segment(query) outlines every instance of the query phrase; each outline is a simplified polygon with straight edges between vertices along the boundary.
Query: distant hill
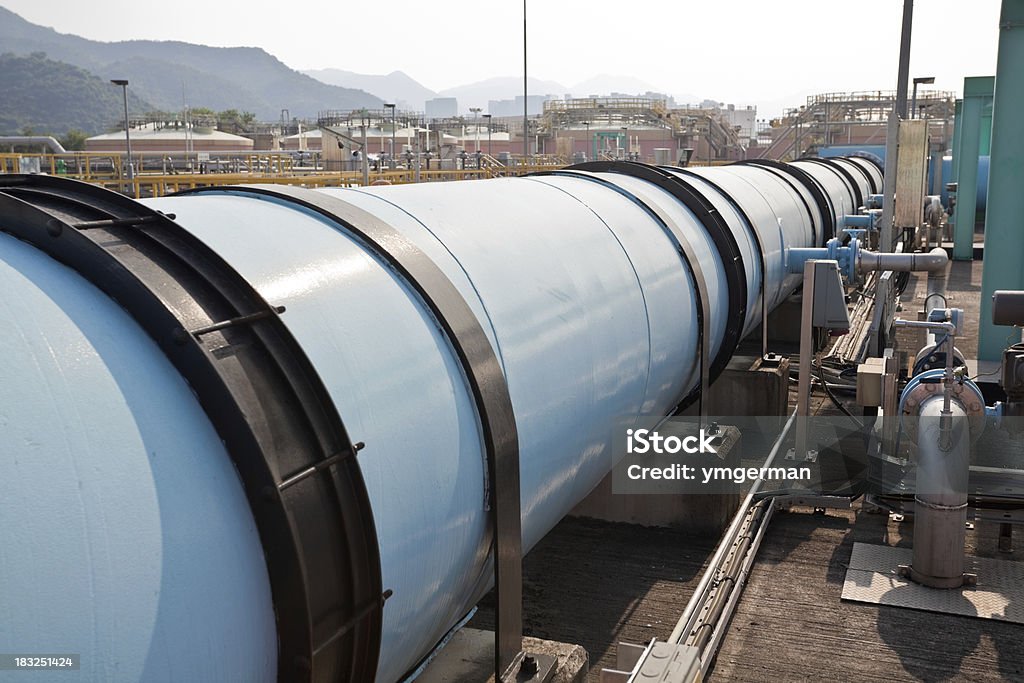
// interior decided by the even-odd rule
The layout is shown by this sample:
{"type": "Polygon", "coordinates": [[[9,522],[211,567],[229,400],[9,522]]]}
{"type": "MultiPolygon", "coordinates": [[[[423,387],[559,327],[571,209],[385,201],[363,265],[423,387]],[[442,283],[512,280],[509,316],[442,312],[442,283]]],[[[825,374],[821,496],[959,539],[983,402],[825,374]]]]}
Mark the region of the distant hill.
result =
{"type": "Polygon", "coordinates": [[[360,89],[379,97],[388,102],[397,103],[400,108],[422,111],[426,100],[436,97],[437,93],[421,84],[403,72],[397,71],[384,75],[361,74],[340,69],[330,68],[315,70],[307,70],[302,73],[328,84],[350,88],[360,89]]]}
{"type": "MultiPolygon", "coordinates": [[[[34,134],[50,134],[60,136],[72,129],[78,129],[91,134],[103,132],[113,123],[123,120],[123,97],[121,89],[78,67],[48,59],[40,52],[23,57],[7,53],[0,56],[0,134],[20,134],[23,128],[30,128],[34,134]]],[[[144,111],[152,107],[135,95],[130,93],[128,106],[135,111],[144,111]]]]}
{"type": "Polygon", "coordinates": [[[252,91],[226,78],[196,70],[189,66],[150,58],[135,58],[109,64],[101,70],[112,77],[123,78],[130,80],[130,90],[143,94],[145,98],[154,108],[164,111],[180,111],[185,105],[206,107],[213,110],[234,109],[256,113],[258,109],[265,108],[268,104],[252,91]]]}
{"type": "Polygon", "coordinates": [[[0,7],[0,45],[4,51],[20,55],[46,51],[49,58],[83,68],[103,79],[128,77],[132,91],[155,106],[176,110],[181,109],[183,85],[187,104],[195,107],[248,109],[264,120],[276,120],[285,108],[292,116],[313,117],[321,110],[336,109],[380,108],[383,100],[361,90],[329,85],[292,69],[262,49],[251,47],[219,48],[174,41],[126,41],[109,43],[89,40],[30,23],[11,11],[0,7]]]}

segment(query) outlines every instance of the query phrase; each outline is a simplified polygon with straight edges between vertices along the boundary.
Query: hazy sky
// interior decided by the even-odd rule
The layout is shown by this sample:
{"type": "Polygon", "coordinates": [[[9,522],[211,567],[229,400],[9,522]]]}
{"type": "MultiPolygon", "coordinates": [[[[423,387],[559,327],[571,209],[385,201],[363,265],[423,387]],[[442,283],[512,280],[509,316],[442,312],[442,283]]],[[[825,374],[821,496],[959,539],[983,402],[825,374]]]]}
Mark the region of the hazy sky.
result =
{"type": "MultiPolygon", "coordinates": [[[[570,86],[600,73],[635,76],[670,94],[688,93],[738,104],[758,104],[764,111],[800,104],[806,94],[831,91],[895,88],[902,0],[732,0],[657,0],[606,3],[593,0],[528,0],[529,19],[529,74],[570,86]]],[[[33,22],[92,39],[110,41],[133,39],[181,40],[219,46],[259,46],[294,68],[338,68],[377,75],[401,69],[434,91],[493,77],[522,73],[522,3],[517,1],[445,2],[394,0],[379,2],[305,0],[301,3],[224,0],[176,0],[164,2],[129,0],[0,0],[1,4],[33,22]]],[[[936,75],[936,88],[960,91],[963,77],[995,73],[999,0],[916,0],[911,76],[936,75]]]]}

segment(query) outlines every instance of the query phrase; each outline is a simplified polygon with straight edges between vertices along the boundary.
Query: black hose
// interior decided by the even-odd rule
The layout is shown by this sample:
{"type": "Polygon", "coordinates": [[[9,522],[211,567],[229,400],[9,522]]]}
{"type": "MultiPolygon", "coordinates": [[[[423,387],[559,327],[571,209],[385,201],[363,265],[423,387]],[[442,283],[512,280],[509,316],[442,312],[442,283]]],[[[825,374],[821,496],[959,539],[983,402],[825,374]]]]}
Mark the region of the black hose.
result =
{"type": "Polygon", "coordinates": [[[845,405],[841,403],[833,393],[825,379],[822,365],[819,362],[818,367],[818,374],[822,384],[822,386],[826,394],[835,406],[846,415],[857,425],[858,429],[862,429],[864,425],[847,409],[845,405]]]}

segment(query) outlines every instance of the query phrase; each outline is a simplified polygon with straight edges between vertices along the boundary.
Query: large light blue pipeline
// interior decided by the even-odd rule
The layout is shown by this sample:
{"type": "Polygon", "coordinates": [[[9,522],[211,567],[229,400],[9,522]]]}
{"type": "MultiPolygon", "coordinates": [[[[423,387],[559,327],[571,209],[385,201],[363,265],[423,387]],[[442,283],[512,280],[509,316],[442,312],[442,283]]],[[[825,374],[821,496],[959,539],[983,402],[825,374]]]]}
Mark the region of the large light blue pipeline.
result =
{"type": "Polygon", "coordinates": [[[0,176],[0,346],[3,350],[0,402],[0,652],[75,652],[82,666],[61,681],[401,680],[487,592],[491,576],[485,430],[458,340],[405,271],[381,255],[388,248],[431,262],[483,330],[506,382],[519,445],[523,546],[530,549],[602,479],[616,460],[614,427],[622,422],[671,413],[697,396],[705,351],[712,379],[745,335],[800,284],[786,266],[787,249],[822,245],[836,234],[837,220],[881,188],[879,170],[864,159],[794,164],[754,163],[689,170],[625,163],[591,164],[524,178],[319,191],[237,186],[138,202],[72,181],[30,176],[0,176]],[[392,230],[391,244],[371,244],[352,217],[392,230]],[[324,454],[311,466],[287,464],[303,448],[324,454]]]}

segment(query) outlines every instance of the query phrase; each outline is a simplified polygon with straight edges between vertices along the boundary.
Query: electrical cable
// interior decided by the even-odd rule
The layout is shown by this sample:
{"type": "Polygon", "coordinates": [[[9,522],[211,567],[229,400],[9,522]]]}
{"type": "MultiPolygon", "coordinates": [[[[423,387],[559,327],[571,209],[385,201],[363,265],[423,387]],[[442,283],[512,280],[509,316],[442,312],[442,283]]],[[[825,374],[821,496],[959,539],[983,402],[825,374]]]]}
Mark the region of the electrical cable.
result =
{"type": "Polygon", "coordinates": [[[851,419],[857,426],[859,430],[864,426],[848,409],[844,404],[840,402],[836,396],[832,392],[824,378],[819,362],[819,375],[825,392],[828,397],[837,408],[851,419]]]}

